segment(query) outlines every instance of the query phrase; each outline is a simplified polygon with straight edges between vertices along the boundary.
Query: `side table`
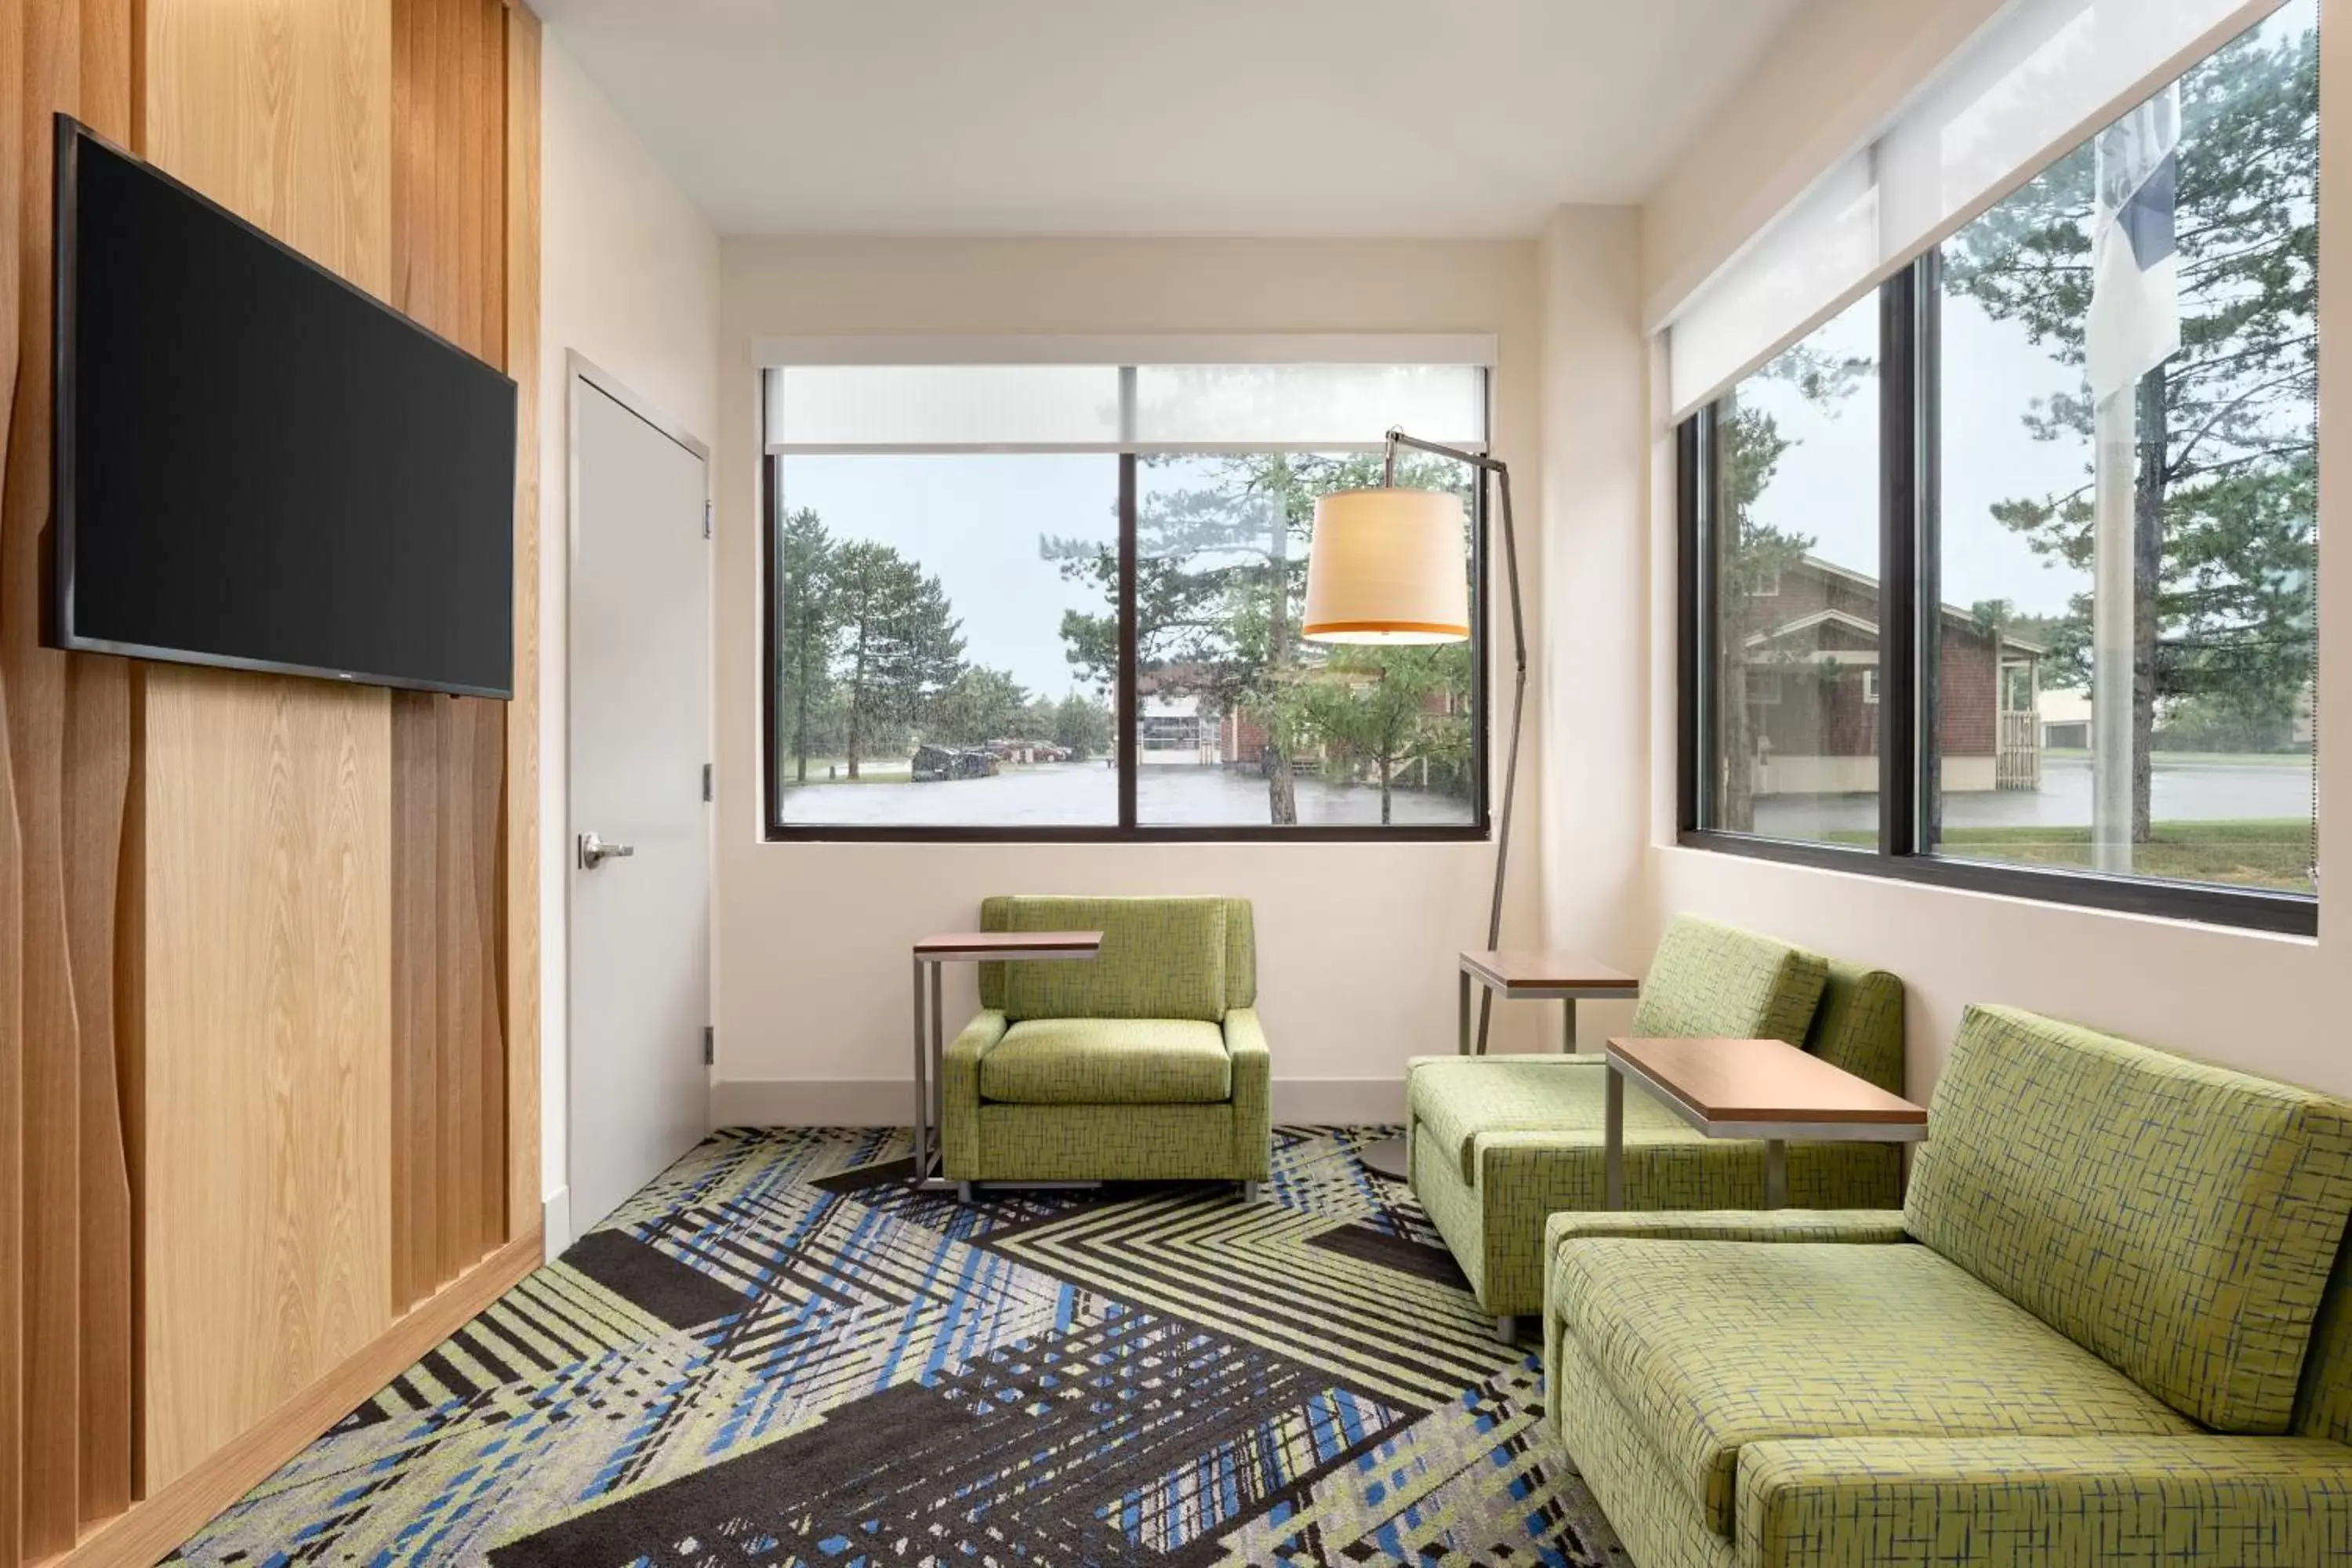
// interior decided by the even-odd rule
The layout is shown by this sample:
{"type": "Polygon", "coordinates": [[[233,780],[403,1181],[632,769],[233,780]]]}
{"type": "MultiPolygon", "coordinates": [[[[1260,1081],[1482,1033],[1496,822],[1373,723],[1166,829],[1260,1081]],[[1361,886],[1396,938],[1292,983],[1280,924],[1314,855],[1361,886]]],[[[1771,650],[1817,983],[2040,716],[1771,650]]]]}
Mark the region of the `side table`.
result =
{"type": "Polygon", "coordinates": [[[1048,932],[954,932],[926,936],[913,944],[914,1080],[915,1091],[913,1186],[922,1192],[958,1193],[960,1184],[937,1173],[942,1158],[935,1132],[943,1119],[943,1041],[940,965],[952,962],[1061,962],[1090,960],[1099,955],[1101,931],[1052,931],[1048,932]]]}
{"type": "Polygon", "coordinates": [[[1608,1043],[1605,1111],[1605,1204],[1612,1211],[1626,1207],[1622,1094],[1629,1077],[1652,1090],[1657,1100],[1708,1138],[1760,1139],[1766,1143],[1766,1208],[1777,1210],[1787,1204],[1786,1145],[1790,1142],[1924,1142],[1928,1132],[1927,1110],[1780,1039],[1612,1038],[1608,1043]]]}
{"type": "MultiPolygon", "coordinates": [[[[1641,994],[1639,979],[1575,954],[1532,950],[1464,951],[1459,954],[1457,1055],[1485,1054],[1473,1041],[1473,981],[1505,999],[1559,1000],[1563,1005],[1562,1050],[1569,1054],[1577,1052],[1577,1003],[1585,999],[1633,999],[1641,994]]],[[[1408,1176],[1408,1152],[1403,1136],[1379,1141],[1359,1151],[1360,1161],[1373,1173],[1400,1182],[1408,1176]]]]}

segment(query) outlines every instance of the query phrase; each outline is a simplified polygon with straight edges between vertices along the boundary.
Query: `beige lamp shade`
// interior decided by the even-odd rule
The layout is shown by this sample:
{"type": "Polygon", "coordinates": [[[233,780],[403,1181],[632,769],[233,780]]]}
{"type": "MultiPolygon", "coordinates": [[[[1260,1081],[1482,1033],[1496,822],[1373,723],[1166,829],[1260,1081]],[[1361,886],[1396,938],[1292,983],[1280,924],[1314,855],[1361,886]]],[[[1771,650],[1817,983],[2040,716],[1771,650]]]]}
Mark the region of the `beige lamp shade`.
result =
{"type": "Polygon", "coordinates": [[[1459,497],[1446,492],[1382,487],[1334,492],[1317,501],[1302,636],[1308,640],[1330,643],[1433,644],[1463,641],[1470,637],[1464,507],[1459,497]]]}

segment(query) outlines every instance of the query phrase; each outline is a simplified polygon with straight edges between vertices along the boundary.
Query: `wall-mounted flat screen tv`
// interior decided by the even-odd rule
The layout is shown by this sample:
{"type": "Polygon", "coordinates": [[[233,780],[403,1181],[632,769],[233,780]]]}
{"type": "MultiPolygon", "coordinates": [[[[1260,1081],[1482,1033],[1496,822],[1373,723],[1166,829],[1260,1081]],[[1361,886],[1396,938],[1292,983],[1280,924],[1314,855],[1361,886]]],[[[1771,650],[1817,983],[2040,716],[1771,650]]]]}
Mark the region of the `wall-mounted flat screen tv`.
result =
{"type": "Polygon", "coordinates": [[[496,698],[510,697],[517,390],[508,377],[156,169],[59,116],[56,159],[54,511],[47,641],[64,647],[496,698]]]}

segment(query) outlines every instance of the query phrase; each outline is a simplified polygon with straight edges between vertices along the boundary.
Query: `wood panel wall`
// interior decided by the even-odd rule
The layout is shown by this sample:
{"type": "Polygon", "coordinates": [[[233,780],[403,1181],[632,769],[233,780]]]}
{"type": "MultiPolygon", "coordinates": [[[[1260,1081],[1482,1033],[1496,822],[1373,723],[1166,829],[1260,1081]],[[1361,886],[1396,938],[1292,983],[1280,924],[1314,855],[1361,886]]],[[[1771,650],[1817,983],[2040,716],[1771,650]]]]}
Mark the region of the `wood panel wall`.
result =
{"type": "Polygon", "coordinates": [[[150,1563],[536,1259],[538,1247],[536,537],[537,24],[526,9],[495,0],[0,0],[0,1564],[150,1563]],[[42,529],[47,511],[50,114],[70,111],[519,377],[522,421],[517,504],[517,701],[501,706],[57,653],[38,646],[42,529]]]}
{"type": "MultiPolygon", "coordinates": [[[[404,1308],[454,1278],[507,1237],[506,1029],[502,850],[507,749],[504,704],[405,692],[394,694],[393,801],[404,874],[396,880],[394,924],[394,1303],[404,1308]]],[[[392,57],[393,303],[470,353],[496,363],[507,357],[506,16],[499,0],[407,0],[395,9],[392,57]]]]}

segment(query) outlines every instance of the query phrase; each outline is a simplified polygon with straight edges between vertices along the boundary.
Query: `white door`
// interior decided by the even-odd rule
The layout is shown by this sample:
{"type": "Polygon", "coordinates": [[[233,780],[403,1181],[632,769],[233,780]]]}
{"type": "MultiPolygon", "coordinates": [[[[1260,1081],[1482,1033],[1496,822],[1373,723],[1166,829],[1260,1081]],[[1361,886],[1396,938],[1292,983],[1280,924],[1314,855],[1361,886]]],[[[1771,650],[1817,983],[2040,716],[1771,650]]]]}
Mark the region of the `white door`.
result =
{"type": "Polygon", "coordinates": [[[570,979],[569,1172],[571,1226],[575,1236],[596,1224],[701,1137],[709,1126],[704,1036],[709,1018],[709,809],[704,799],[709,745],[709,546],[706,538],[707,450],[672,431],[598,373],[575,362],[571,382],[571,503],[569,618],[570,979]]]}

